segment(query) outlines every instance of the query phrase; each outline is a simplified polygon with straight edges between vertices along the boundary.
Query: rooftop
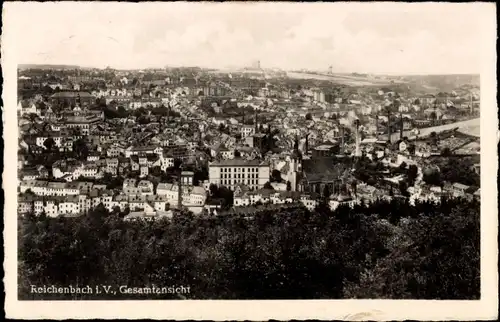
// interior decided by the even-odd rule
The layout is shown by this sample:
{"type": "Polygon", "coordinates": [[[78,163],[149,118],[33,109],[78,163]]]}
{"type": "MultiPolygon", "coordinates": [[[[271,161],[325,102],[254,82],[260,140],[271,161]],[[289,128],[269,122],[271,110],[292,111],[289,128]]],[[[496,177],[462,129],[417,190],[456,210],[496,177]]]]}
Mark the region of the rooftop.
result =
{"type": "Polygon", "coordinates": [[[236,158],[237,159],[227,160],[223,160],[211,163],[210,166],[228,167],[231,166],[244,166],[248,167],[257,166],[268,166],[269,164],[265,162],[262,162],[258,160],[247,160],[236,158]]]}
{"type": "Polygon", "coordinates": [[[93,97],[90,93],[86,92],[59,92],[54,94],[50,97],[55,98],[75,98],[79,95],[81,97],[93,97]]]}

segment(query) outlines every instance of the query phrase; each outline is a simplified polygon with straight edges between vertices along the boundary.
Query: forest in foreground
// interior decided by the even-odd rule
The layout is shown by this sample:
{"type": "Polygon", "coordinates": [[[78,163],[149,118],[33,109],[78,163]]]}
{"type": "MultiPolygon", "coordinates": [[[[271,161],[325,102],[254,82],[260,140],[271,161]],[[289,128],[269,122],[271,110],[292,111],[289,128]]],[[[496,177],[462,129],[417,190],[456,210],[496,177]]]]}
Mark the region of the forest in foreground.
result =
{"type": "Polygon", "coordinates": [[[102,300],[147,299],[337,299],[355,298],[376,299],[480,299],[480,252],[479,202],[459,199],[444,200],[440,205],[422,203],[412,206],[401,200],[381,201],[368,205],[361,205],[354,208],[342,207],[333,212],[323,205],[312,212],[300,206],[280,211],[262,209],[252,217],[236,216],[195,216],[188,212],[176,214],[173,218],[154,221],[124,221],[119,213],[109,213],[101,206],[81,217],[72,218],[26,215],[19,218],[18,226],[19,258],[19,300],[96,299],[102,300]],[[82,295],[33,294],[30,290],[34,286],[87,286],[106,285],[136,287],[181,285],[190,287],[190,293],[182,295],[142,295],[120,294],[106,296],[82,295]]]}

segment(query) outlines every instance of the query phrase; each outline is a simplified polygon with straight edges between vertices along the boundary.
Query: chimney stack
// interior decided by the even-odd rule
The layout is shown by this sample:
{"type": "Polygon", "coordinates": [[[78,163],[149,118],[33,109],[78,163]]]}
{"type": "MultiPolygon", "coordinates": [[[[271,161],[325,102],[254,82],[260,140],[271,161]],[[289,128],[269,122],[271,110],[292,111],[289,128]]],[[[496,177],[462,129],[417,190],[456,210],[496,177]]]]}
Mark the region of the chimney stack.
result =
{"type": "Polygon", "coordinates": [[[472,91],[470,94],[470,113],[472,116],[473,112],[473,108],[472,95],[472,91]]]}
{"type": "Polygon", "coordinates": [[[343,154],[344,146],[344,129],[342,125],[340,127],[341,143],[341,147],[340,151],[342,155],[343,154]]]}
{"type": "Polygon", "coordinates": [[[308,141],[309,133],[306,134],[305,143],[305,151],[306,155],[308,153],[309,143],[308,141]]]}
{"type": "Polygon", "coordinates": [[[387,124],[388,130],[388,142],[391,142],[391,122],[390,118],[391,112],[390,108],[392,107],[388,106],[387,109],[387,114],[388,120],[387,122],[388,126],[387,124]]]}
{"type": "Polygon", "coordinates": [[[180,166],[178,172],[179,170],[178,181],[178,209],[181,210],[182,208],[182,166],[180,166]]]}
{"type": "Polygon", "coordinates": [[[258,109],[254,108],[254,121],[255,133],[258,133],[258,123],[257,114],[257,110],[258,109]]]}
{"type": "Polygon", "coordinates": [[[356,147],[355,151],[355,155],[356,157],[360,157],[361,156],[360,143],[359,125],[359,120],[356,120],[355,123],[355,136],[356,134],[355,141],[356,147]]]}
{"type": "Polygon", "coordinates": [[[403,137],[403,132],[404,128],[403,119],[402,111],[400,111],[400,138],[402,141],[403,137]]]}

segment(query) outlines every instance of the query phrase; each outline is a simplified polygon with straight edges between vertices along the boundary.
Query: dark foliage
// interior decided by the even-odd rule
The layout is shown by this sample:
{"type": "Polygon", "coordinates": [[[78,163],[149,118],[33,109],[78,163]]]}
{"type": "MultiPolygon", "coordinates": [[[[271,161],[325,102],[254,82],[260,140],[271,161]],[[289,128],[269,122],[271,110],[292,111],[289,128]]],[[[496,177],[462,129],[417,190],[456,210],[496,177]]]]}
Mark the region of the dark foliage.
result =
{"type": "MultiPolygon", "coordinates": [[[[118,211],[108,213],[101,205],[81,218],[48,218],[44,216],[26,215],[19,219],[19,299],[41,299],[40,295],[29,293],[30,285],[127,285],[131,287],[182,285],[191,287],[190,299],[311,299],[343,298],[446,299],[479,299],[479,203],[456,199],[445,200],[439,205],[423,203],[412,206],[405,201],[377,202],[369,206],[339,207],[334,213],[322,205],[312,213],[300,207],[280,211],[262,210],[250,218],[241,216],[194,216],[190,213],[175,214],[172,218],[149,222],[145,221],[125,222],[118,211]]],[[[46,295],[42,299],[94,299],[95,296],[46,295]]],[[[133,299],[132,295],[116,294],[112,299],[133,299]]],[[[158,295],[158,298],[177,298],[171,295],[158,295]]]]}

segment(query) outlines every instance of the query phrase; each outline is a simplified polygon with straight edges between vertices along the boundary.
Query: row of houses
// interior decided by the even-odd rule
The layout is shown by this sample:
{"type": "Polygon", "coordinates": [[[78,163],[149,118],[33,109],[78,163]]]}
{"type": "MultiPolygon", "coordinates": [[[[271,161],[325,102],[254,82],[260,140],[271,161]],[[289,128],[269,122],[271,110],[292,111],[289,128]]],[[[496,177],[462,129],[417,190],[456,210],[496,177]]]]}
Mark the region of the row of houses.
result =
{"type": "MultiPolygon", "coordinates": [[[[316,193],[303,193],[295,191],[277,191],[269,189],[258,189],[260,190],[241,192],[234,196],[234,207],[247,207],[259,204],[271,204],[276,205],[283,204],[300,203],[304,205],[308,210],[312,211],[319,205],[322,200],[321,196],[316,193]]],[[[328,201],[328,206],[333,210],[342,205],[346,205],[350,207],[353,207],[361,201],[347,196],[332,196],[328,201]]]]}
{"type": "Polygon", "coordinates": [[[112,192],[94,190],[96,193],[67,196],[43,196],[27,194],[18,196],[18,214],[24,214],[32,212],[37,215],[45,211],[47,216],[54,217],[71,215],[76,216],[85,213],[101,204],[110,212],[118,209],[122,212],[129,208],[131,211],[160,212],[168,210],[170,203],[166,196],[150,195],[146,196],[138,195],[117,195],[113,196],[112,192]]]}
{"type": "MultiPolygon", "coordinates": [[[[135,185],[134,179],[127,179],[123,185],[123,191],[118,193],[106,189],[106,185],[99,185],[88,182],[75,182],[67,183],[36,180],[24,181],[20,183],[20,195],[18,201],[18,207],[19,213],[33,212],[38,214],[44,211],[50,216],[67,215],[77,215],[88,211],[101,204],[109,211],[113,211],[118,206],[121,212],[128,208],[133,211],[141,210],[146,212],[165,211],[171,206],[178,206],[179,186],[175,184],[159,183],[155,194],[153,183],[143,179],[135,185]]],[[[204,207],[207,197],[205,188],[187,185],[182,187],[181,204],[186,207],[204,207]]]]}

